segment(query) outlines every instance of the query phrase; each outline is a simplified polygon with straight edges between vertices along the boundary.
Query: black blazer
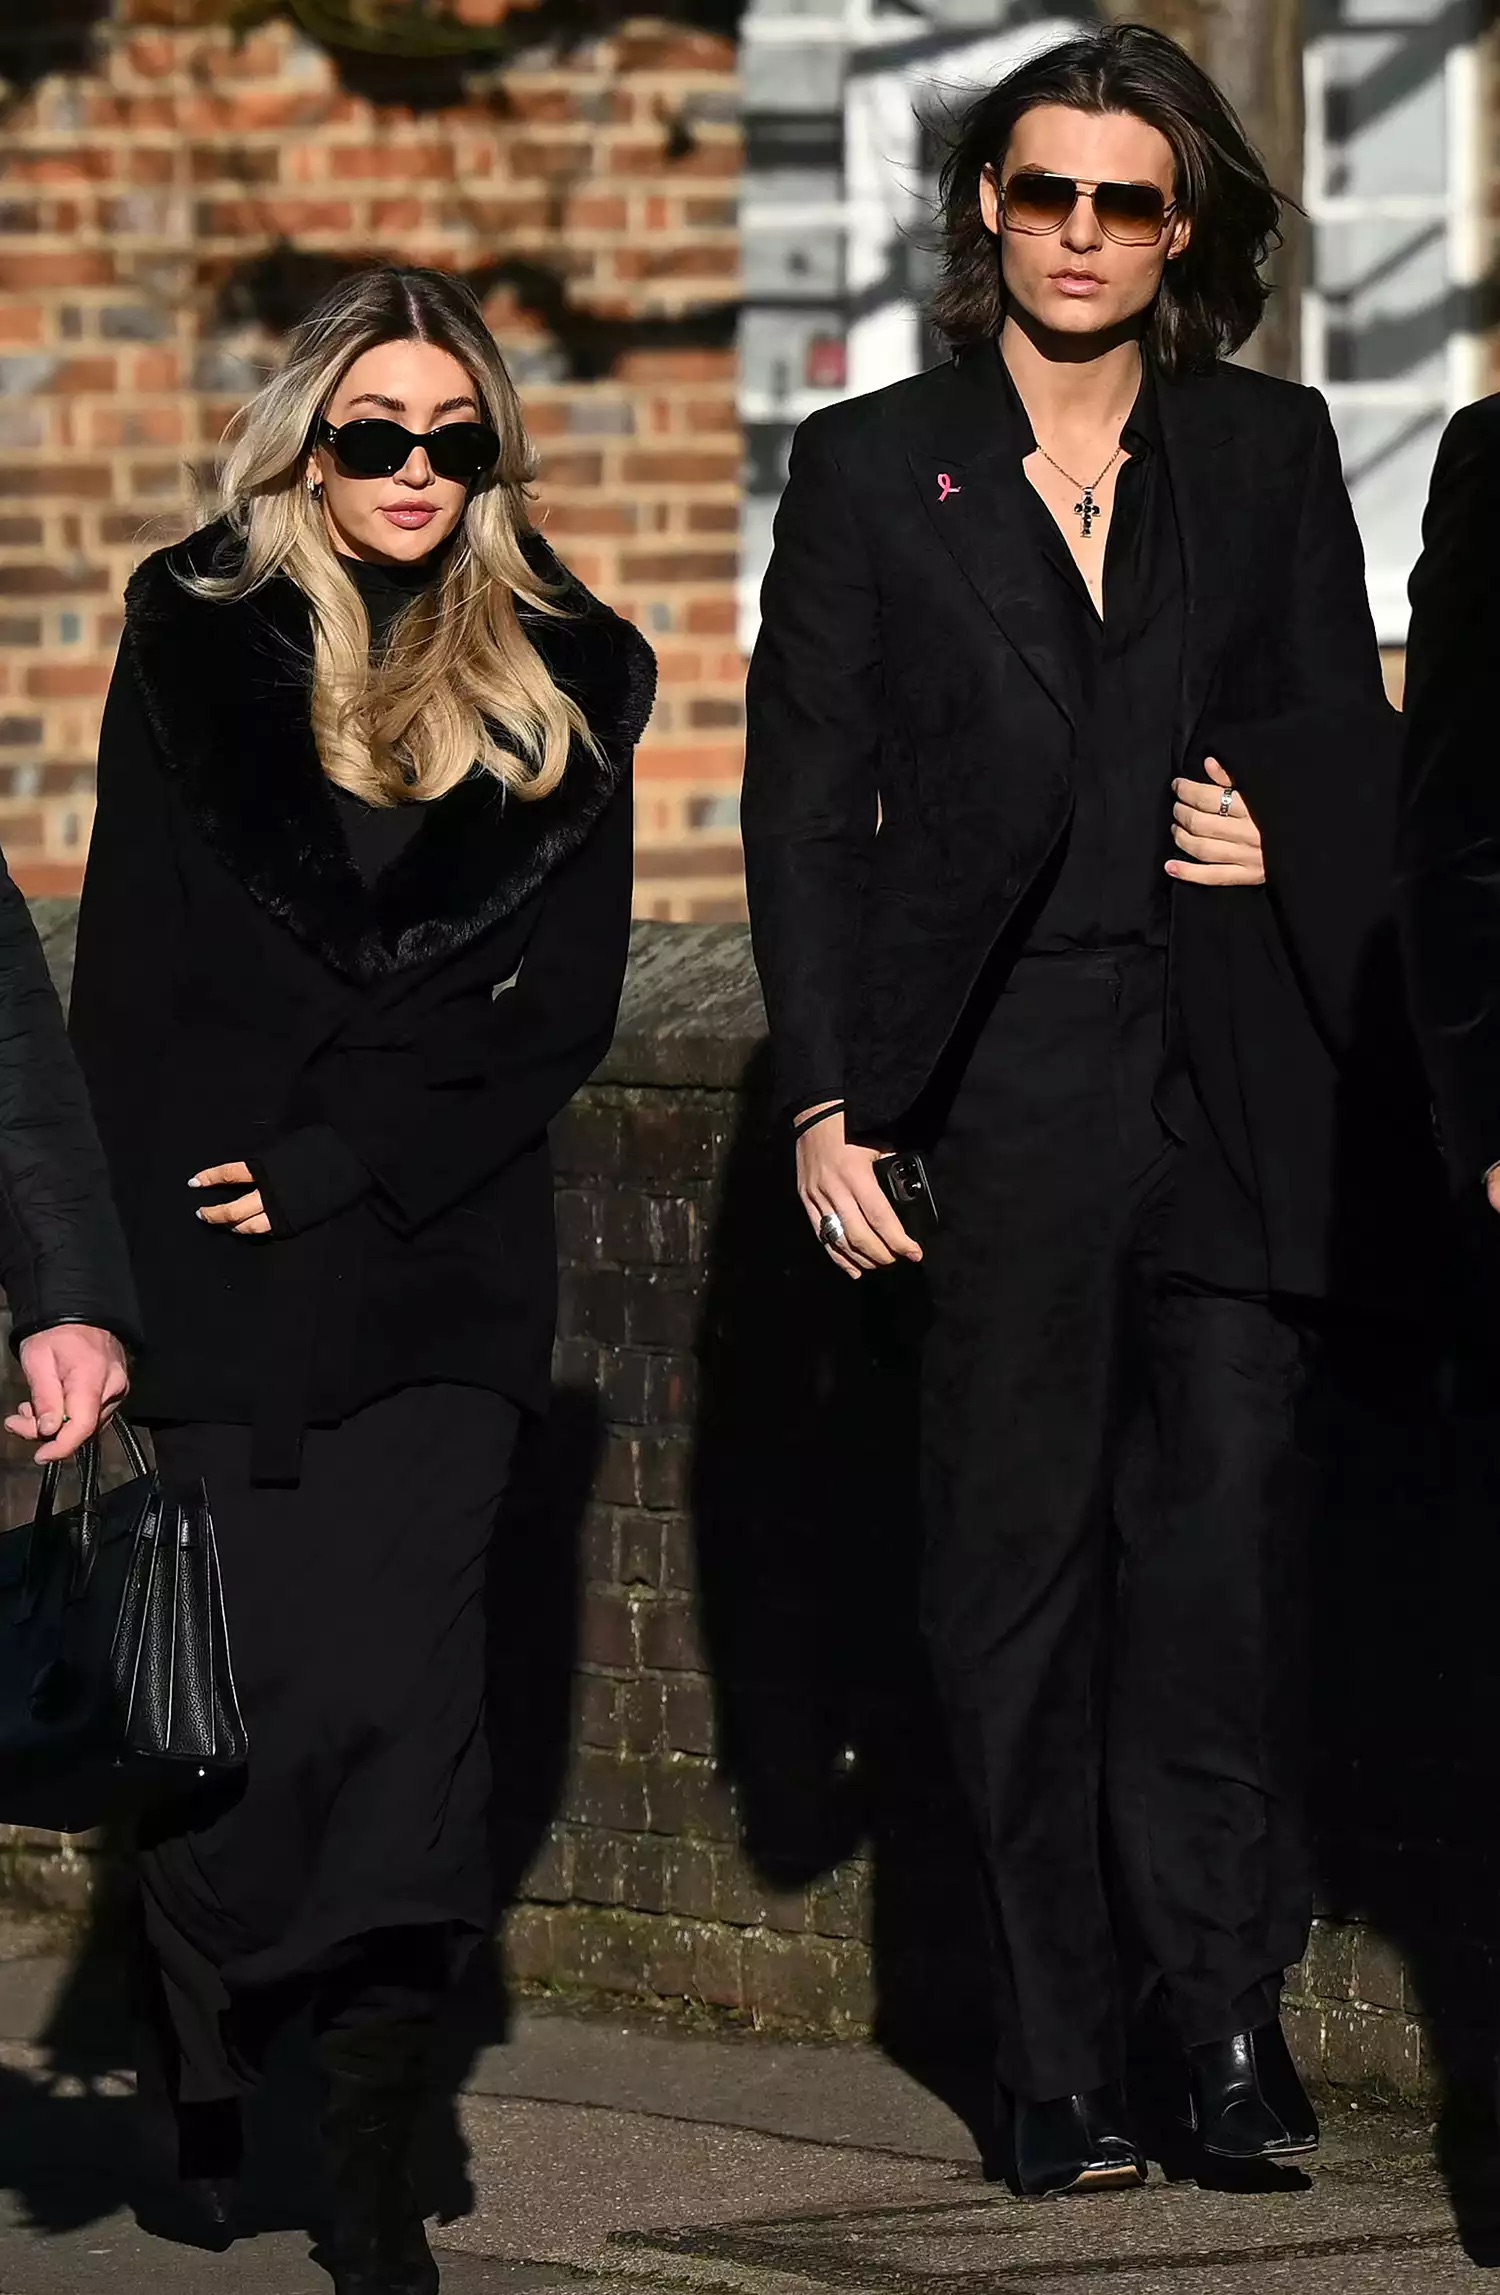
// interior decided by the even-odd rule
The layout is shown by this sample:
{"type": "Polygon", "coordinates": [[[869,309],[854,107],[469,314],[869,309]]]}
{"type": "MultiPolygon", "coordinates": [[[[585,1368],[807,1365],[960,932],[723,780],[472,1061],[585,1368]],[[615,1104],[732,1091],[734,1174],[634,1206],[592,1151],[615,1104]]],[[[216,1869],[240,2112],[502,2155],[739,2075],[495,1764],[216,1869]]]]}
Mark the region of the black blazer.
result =
{"type": "Polygon", "coordinates": [[[1500,397],[1489,397],[1460,411],[1449,424],[1437,458],[1423,530],[1424,550],[1412,577],[1405,706],[1405,766],[1400,840],[1401,904],[1414,1012],[1433,1086],[1442,1136],[1454,1184],[1476,1193],[1483,1175],[1500,1157],[1500,766],[1496,765],[1495,648],[1500,642],[1500,569],[1495,558],[1500,510],[1500,397]]]}
{"type": "MultiPolygon", "coordinates": [[[[996,350],[991,347],[807,420],[796,435],[751,671],[744,823],[753,931],[786,1109],[843,1094],[854,1132],[896,1132],[930,1081],[979,975],[1070,819],[1076,705],[1062,632],[1010,506],[1025,479],[1005,445],[996,350]]],[[[1325,405],[1316,392],[1226,365],[1199,379],[1158,382],[1164,452],[1184,553],[1187,622],[1177,715],[1178,768],[1198,774],[1206,753],[1223,759],[1264,831],[1269,886],[1235,891],[1173,887],[1173,963],[1188,1059],[1224,1154],[1265,1217],[1273,1282],[1292,1291],[1326,1287],[1335,1180],[1352,1074],[1364,1060],[1371,1082],[1401,1025],[1389,922],[1397,744],[1364,587],[1362,554],[1325,405]]]]}
{"type": "MultiPolygon", "coordinates": [[[[98,814],[81,907],[72,1021],[134,1257],[147,1335],[136,1404],[147,1416],[257,1423],[263,1472],[291,1472],[301,1425],[339,1417],[399,1385],[435,1378],[492,1386],[532,1405],[546,1396],[556,1274],[545,1129],[608,1048],[626,963],[632,874],[630,762],[654,693],[654,658],[642,637],[568,577],[563,622],[532,617],[531,636],[582,705],[603,754],[577,743],[562,785],[550,798],[523,804],[479,774],[430,807],[413,841],[368,889],[354,870],[309,725],[306,602],[284,578],[238,604],[201,601],[181,588],[175,567],[208,565],[226,536],[214,527],[145,562],[128,589],[126,631],[102,730],[98,814]],[[259,1244],[201,1226],[185,1183],[198,1168],[246,1158],[265,1190],[276,1233],[259,1244]]],[[[565,571],[535,537],[527,552],[549,580],[565,571]]]]}

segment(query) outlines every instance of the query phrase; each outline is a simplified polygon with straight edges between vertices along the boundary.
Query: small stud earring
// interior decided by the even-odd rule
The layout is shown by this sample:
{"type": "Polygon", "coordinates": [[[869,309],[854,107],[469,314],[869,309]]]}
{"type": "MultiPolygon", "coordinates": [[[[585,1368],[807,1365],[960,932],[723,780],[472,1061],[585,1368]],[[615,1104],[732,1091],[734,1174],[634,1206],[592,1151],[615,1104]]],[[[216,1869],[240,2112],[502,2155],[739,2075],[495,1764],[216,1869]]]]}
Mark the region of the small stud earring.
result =
{"type": "Polygon", "coordinates": [[[319,478],[308,482],[308,492],[314,503],[322,500],[324,492],[324,484],[319,478]]]}

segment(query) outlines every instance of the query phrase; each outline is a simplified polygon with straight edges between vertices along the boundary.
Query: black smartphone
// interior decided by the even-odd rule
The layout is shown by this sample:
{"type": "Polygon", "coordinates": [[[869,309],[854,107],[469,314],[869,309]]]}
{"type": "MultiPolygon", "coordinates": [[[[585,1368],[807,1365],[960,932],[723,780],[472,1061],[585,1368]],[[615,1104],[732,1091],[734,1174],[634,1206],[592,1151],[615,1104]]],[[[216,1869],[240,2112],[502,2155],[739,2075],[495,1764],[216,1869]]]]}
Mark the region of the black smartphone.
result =
{"type": "Polygon", "coordinates": [[[923,1246],[931,1239],[940,1221],[925,1162],[915,1149],[887,1154],[877,1159],[873,1167],[875,1179],[909,1235],[923,1246]]]}

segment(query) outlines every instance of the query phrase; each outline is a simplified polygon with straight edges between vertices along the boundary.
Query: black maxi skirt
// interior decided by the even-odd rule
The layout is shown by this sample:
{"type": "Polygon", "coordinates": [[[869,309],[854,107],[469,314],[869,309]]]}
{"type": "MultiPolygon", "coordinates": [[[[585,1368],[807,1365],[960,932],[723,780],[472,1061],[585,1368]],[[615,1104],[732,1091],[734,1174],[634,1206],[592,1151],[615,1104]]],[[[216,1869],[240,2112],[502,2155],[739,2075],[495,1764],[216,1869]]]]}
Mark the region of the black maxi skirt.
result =
{"type": "Polygon", "coordinates": [[[224,2042],[234,2011],[336,1967],[371,1933],[445,1930],[456,1944],[488,1930],[492,1906],[488,1819],[490,1768],[485,1728],[485,1567],[521,1417],[516,1405],[485,1389],[436,1383],[397,1391],[336,1426],[308,1430],[300,1482],[286,1486],[251,1483],[248,1427],[184,1422],[154,1429],[159,1468],[170,1486],[206,1486],[219,1544],[236,1681],[250,1739],[249,1771],[238,1785],[179,1812],[142,1841],[139,1863],[143,1923],[178,2057],[172,2084],[180,2103],[216,2101],[247,2085],[246,2063],[224,2042]]]}

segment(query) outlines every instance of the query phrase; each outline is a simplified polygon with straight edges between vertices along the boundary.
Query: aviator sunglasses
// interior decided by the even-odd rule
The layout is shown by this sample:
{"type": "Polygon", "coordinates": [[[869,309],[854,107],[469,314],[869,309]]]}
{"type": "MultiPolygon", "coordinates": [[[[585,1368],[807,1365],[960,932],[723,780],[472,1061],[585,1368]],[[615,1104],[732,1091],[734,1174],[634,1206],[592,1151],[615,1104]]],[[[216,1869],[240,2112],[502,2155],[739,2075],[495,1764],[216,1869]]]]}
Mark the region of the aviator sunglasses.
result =
{"type": "Polygon", "coordinates": [[[435,474],[449,481],[470,484],[491,473],[500,457],[500,439],[487,423],[470,421],[444,425],[425,434],[416,434],[390,419],[372,418],[351,420],[337,427],[324,420],[319,424],[316,443],[332,451],[344,475],[362,479],[386,479],[403,468],[416,448],[422,447],[435,474]]]}
{"type": "Polygon", "coordinates": [[[1160,189],[1148,184],[1108,181],[1089,183],[1064,175],[1028,170],[1014,172],[1001,187],[1001,212],[1007,228],[1038,235],[1061,230],[1082,196],[1090,197],[1098,226],[1107,238],[1122,244],[1143,246],[1157,243],[1177,203],[1166,201],[1160,189]]]}

